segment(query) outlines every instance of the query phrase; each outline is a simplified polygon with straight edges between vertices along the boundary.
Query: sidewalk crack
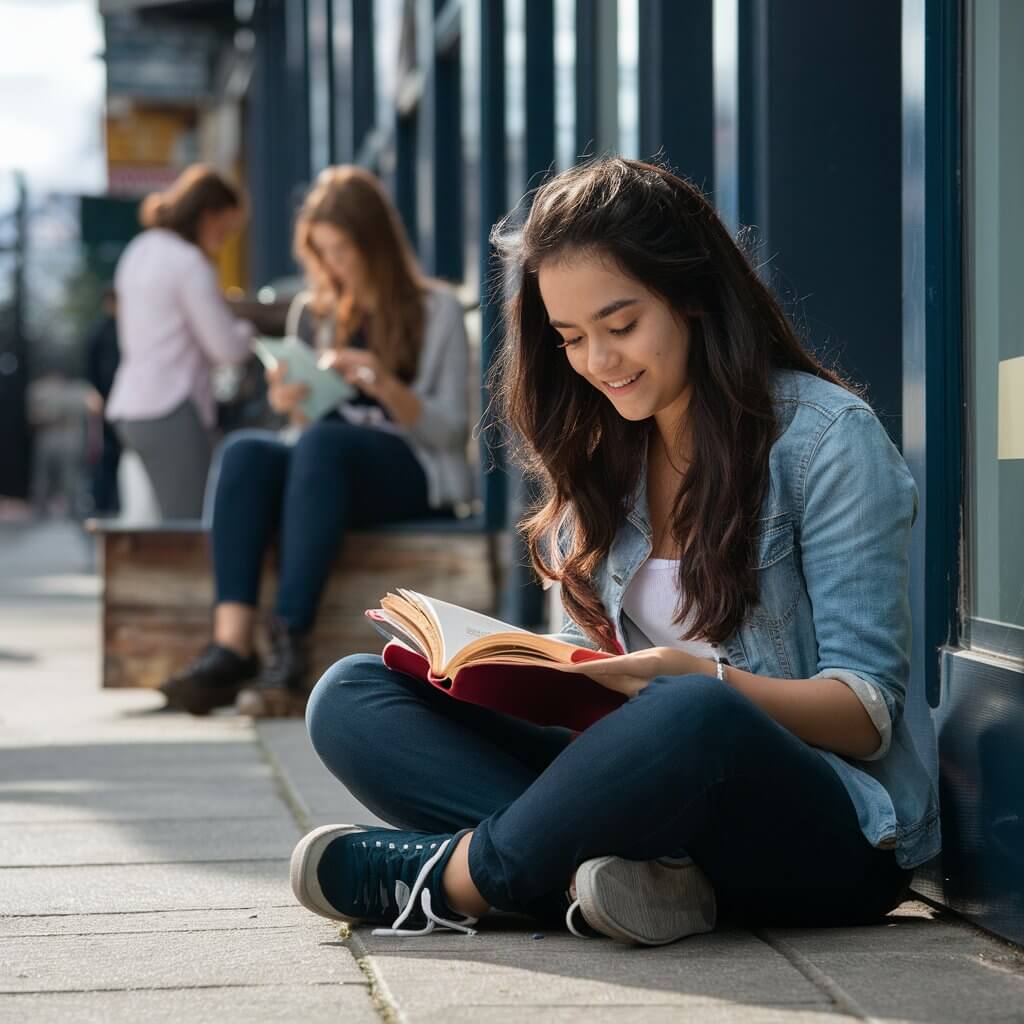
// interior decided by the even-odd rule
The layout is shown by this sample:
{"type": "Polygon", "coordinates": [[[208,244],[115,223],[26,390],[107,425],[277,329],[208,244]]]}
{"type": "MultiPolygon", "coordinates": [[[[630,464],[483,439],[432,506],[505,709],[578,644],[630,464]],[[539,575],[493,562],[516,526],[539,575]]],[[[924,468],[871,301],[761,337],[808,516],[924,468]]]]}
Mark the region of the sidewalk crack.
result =
{"type": "MultiPolygon", "coordinates": [[[[369,993],[374,1010],[385,1024],[405,1024],[406,1019],[382,976],[377,970],[368,951],[357,934],[346,925],[342,925],[339,932],[342,942],[369,983],[369,993]]],[[[302,832],[311,830],[309,810],[284,768],[267,743],[258,727],[254,726],[252,730],[258,746],[269,765],[274,782],[278,792],[302,832]]]]}
{"type": "Polygon", "coordinates": [[[809,960],[790,944],[762,929],[752,929],[752,934],[780,954],[800,973],[817,988],[827,996],[838,1010],[867,1024],[883,1024],[880,1018],[872,1016],[847,992],[833,979],[809,960]]]}

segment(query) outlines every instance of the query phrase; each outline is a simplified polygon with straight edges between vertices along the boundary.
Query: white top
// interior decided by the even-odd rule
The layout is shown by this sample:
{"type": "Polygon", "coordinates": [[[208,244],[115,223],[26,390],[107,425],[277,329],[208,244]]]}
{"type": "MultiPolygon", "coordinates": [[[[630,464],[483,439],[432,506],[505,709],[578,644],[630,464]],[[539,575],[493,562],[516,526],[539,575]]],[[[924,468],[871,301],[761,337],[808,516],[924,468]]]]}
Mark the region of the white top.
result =
{"type": "Polygon", "coordinates": [[[654,646],[671,647],[702,658],[714,659],[718,649],[713,645],[700,640],[685,641],[678,638],[687,631],[690,620],[678,625],[673,622],[679,606],[679,560],[655,558],[648,558],[639,568],[631,580],[624,595],[622,609],[629,618],[654,646]]]}
{"type": "Polygon", "coordinates": [[[233,316],[220,288],[213,266],[198,247],[170,230],[155,228],[142,232],[124,250],[115,273],[120,360],[105,413],[110,421],[152,419],[167,415],[191,397],[203,422],[209,427],[215,424],[215,406],[210,377],[212,365],[241,362],[248,357],[250,343],[256,332],[252,325],[233,316]]]}

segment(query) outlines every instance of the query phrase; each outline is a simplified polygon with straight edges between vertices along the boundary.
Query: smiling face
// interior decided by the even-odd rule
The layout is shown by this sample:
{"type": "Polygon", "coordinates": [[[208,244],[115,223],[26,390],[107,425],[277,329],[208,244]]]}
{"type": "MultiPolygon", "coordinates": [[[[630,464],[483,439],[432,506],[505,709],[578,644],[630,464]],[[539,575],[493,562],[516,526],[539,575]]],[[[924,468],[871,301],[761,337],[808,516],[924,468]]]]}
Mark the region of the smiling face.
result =
{"type": "Polygon", "coordinates": [[[540,265],[537,282],[551,325],[555,328],[572,369],[604,394],[623,418],[637,422],[654,416],[664,437],[674,431],[689,402],[688,362],[690,338],[687,323],[659,296],[653,293],[597,253],[550,260],[540,265]]]}

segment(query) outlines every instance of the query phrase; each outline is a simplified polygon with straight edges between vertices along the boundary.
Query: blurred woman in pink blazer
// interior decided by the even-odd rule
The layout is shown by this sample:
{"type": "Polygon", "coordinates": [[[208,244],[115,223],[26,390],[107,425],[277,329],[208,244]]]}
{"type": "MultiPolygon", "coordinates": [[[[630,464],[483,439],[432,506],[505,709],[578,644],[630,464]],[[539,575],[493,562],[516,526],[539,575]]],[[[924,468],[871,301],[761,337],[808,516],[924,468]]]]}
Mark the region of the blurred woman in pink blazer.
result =
{"type": "Polygon", "coordinates": [[[167,192],[152,194],[143,202],[140,217],[145,230],[124,249],[115,274],[121,359],[105,412],[125,446],[137,451],[151,480],[164,520],[190,519],[200,517],[216,418],[210,371],[214,365],[244,361],[255,331],[252,325],[233,316],[219,286],[213,262],[244,221],[244,206],[238,190],[213,168],[195,164],[184,171],[167,192]]]}

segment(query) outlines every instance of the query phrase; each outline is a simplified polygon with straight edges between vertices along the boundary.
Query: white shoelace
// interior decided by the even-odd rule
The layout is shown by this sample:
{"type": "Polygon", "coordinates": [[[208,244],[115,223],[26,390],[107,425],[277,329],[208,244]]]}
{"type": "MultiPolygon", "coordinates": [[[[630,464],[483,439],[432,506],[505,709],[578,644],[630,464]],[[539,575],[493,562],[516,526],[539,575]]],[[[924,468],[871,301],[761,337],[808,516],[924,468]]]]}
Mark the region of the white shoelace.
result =
{"type": "Polygon", "coordinates": [[[431,894],[424,884],[432,868],[441,857],[452,840],[449,839],[440,844],[439,848],[423,865],[410,891],[408,900],[403,909],[390,928],[377,928],[371,933],[375,936],[391,936],[404,937],[425,935],[434,931],[439,926],[468,935],[477,935],[476,930],[468,926],[477,923],[477,918],[466,917],[462,923],[445,919],[434,914],[431,905],[431,894]],[[421,929],[401,929],[402,925],[415,907],[417,898],[419,898],[421,908],[427,920],[426,926],[421,929]]]}
{"type": "Polygon", "coordinates": [[[575,928],[572,920],[574,912],[580,908],[580,902],[577,897],[570,905],[567,911],[565,920],[568,930],[575,936],[583,939],[592,937],[582,933],[575,928]]]}

